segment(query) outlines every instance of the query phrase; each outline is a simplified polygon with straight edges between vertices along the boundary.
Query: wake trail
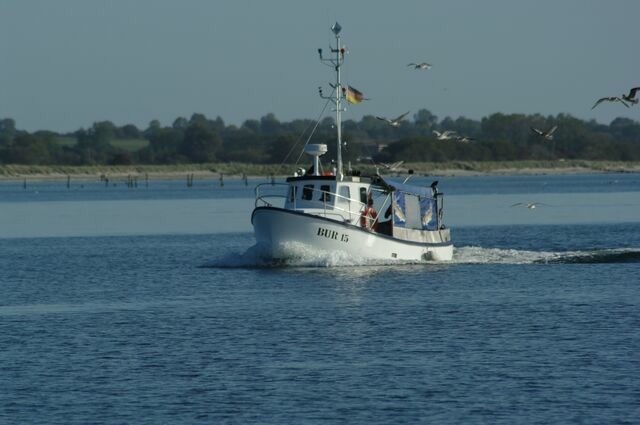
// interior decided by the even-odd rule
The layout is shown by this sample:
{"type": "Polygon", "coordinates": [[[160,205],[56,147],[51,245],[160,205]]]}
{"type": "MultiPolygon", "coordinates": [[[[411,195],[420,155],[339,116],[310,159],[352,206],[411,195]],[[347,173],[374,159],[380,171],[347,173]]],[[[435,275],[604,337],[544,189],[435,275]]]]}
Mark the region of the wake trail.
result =
{"type": "Polygon", "coordinates": [[[453,260],[449,262],[421,261],[374,260],[360,257],[355,257],[339,251],[334,252],[318,251],[305,246],[297,246],[295,250],[296,256],[285,260],[275,260],[267,256],[257,244],[242,252],[231,252],[200,266],[204,268],[247,269],[308,268],[375,266],[438,265],[527,264],[596,264],[619,263],[635,263],[640,262],[640,248],[621,248],[578,250],[572,251],[542,251],[496,248],[488,248],[476,246],[465,246],[454,248],[453,260]]]}

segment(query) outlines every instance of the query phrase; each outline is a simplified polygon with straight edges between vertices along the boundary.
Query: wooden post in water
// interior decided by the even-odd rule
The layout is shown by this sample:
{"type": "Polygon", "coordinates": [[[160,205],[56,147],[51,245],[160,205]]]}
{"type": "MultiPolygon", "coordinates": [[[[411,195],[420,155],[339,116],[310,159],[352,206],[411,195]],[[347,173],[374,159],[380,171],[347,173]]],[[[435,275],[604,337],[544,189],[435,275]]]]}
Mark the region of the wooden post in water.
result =
{"type": "Polygon", "coordinates": [[[220,181],[220,186],[223,187],[224,185],[224,179],[223,174],[221,171],[219,179],[220,181]]]}
{"type": "Polygon", "coordinates": [[[27,188],[27,179],[25,176],[23,183],[23,188],[26,192],[27,188]]]}
{"type": "Polygon", "coordinates": [[[246,187],[247,185],[248,187],[248,179],[246,173],[243,173],[243,177],[242,177],[244,181],[246,187]]]}
{"type": "Polygon", "coordinates": [[[273,174],[271,174],[271,185],[275,185],[275,175],[273,174]]]}
{"type": "Polygon", "coordinates": [[[66,185],[67,189],[70,189],[70,175],[67,175],[67,181],[66,185]]]}
{"type": "Polygon", "coordinates": [[[148,187],[148,173],[145,173],[145,187],[149,188],[148,187]]]}

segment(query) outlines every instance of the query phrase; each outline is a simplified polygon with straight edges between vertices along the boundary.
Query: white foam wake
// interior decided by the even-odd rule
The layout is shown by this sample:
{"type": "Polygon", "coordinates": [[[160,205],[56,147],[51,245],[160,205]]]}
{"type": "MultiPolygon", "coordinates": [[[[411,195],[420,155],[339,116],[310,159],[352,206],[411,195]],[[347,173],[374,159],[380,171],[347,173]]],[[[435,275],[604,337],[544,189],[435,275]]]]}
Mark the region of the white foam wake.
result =
{"type": "Polygon", "coordinates": [[[551,252],[508,249],[488,248],[469,246],[454,249],[454,255],[453,262],[460,264],[519,264],[542,263],[554,264],[595,263],[607,263],[640,262],[640,248],[601,248],[588,250],[551,252]]]}
{"type": "Polygon", "coordinates": [[[553,261],[564,256],[577,254],[577,252],[558,252],[536,251],[510,249],[490,248],[486,248],[474,246],[454,248],[454,253],[453,262],[460,264],[522,264],[553,261]]]}
{"type": "Polygon", "coordinates": [[[357,256],[341,251],[331,251],[319,250],[304,244],[293,242],[288,242],[280,247],[281,251],[279,257],[283,257],[287,260],[273,259],[265,249],[258,244],[252,246],[243,253],[230,253],[203,266],[207,267],[236,268],[250,268],[287,267],[337,267],[408,264],[413,262],[400,262],[396,260],[375,260],[357,256]]]}
{"type": "Polygon", "coordinates": [[[344,252],[318,250],[303,244],[291,243],[282,247],[286,255],[286,260],[273,260],[261,246],[257,245],[252,246],[243,253],[229,253],[224,256],[204,265],[204,267],[231,268],[311,267],[335,267],[404,265],[421,264],[441,265],[470,264],[501,264],[568,263],[623,262],[640,262],[640,249],[606,249],[582,251],[564,251],[558,252],[492,248],[487,248],[476,246],[466,246],[454,248],[453,260],[449,262],[419,261],[376,260],[354,256],[344,252]]]}

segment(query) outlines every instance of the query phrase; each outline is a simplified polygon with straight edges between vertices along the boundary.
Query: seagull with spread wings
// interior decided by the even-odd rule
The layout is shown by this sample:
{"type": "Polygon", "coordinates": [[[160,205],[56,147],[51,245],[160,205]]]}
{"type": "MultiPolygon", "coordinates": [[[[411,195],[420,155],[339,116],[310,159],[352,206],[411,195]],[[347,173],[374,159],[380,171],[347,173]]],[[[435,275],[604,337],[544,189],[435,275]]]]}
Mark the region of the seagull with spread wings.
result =
{"type": "Polygon", "coordinates": [[[513,207],[519,206],[524,207],[530,209],[534,209],[539,205],[548,205],[543,203],[538,202],[526,203],[519,202],[512,205],[510,206],[513,207]]]}
{"type": "Polygon", "coordinates": [[[549,129],[549,130],[545,131],[532,127],[531,126],[531,130],[546,140],[552,140],[553,138],[553,134],[557,128],[558,126],[556,125],[549,129]]]}
{"type": "Polygon", "coordinates": [[[390,164],[388,163],[381,163],[382,166],[390,171],[397,171],[399,168],[404,162],[405,161],[398,161],[390,164]]]}
{"type": "Polygon", "coordinates": [[[392,119],[389,119],[385,117],[376,116],[377,119],[385,121],[394,127],[398,127],[401,123],[405,116],[409,114],[410,111],[409,111],[405,113],[396,118],[392,119]]]}
{"type": "Polygon", "coordinates": [[[593,109],[597,106],[604,101],[615,102],[620,102],[625,106],[628,108],[629,106],[622,98],[615,96],[611,96],[609,97],[605,97],[598,99],[592,107],[591,109],[593,109]]]}
{"type": "Polygon", "coordinates": [[[434,130],[433,129],[433,134],[435,135],[438,140],[449,140],[454,138],[457,134],[455,131],[449,130],[448,130],[441,132],[434,130]]]}
{"type": "Polygon", "coordinates": [[[636,94],[640,88],[640,87],[635,87],[630,89],[629,93],[626,95],[623,94],[622,97],[623,100],[628,102],[632,104],[636,104],[638,103],[638,99],[636,98],[636,94]]]}
{"type": "Polygon", "coordinates": [[[413,69],[423,70],[427,70],[431,68],[432,66],[431,64],[424,62],[420,62],[422,63],[411,63],[406,66],[412,66],[415,68],[413,69]]]}

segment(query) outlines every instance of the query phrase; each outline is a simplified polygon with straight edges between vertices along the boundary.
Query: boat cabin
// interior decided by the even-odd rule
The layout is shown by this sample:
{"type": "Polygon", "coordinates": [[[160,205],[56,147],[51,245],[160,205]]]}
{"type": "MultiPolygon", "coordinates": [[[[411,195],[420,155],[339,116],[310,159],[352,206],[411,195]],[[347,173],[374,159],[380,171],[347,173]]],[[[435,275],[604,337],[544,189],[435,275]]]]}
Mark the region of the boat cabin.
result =
{"type": "Polygon", "coordinates": [[[302,175],[287,178],[288,191],[284,206],[285,209],[297,210],[307,212],[322,211],[333,219],[340,215],[342,221],[356,223],[367,204],[368,199],[374,196],[371,192],[371,179],[357,176],[344,176],[342,180],[338,181],[335,176],[302,175]]]}
{"type": "MultiPolygon", "coordinates": [[[[438,192],[434,182],[431,187],[409,185],[402,182],[397,182],[377,176],[344,175],[339,178],[335,175],[337,170],[324,171],[319,159],[327,150],[325,145],[307,145],[306,152],[314,156],[310,170],[299,169],[293,176],[286,179],[287,190],[284,201],[283,209],[319,216],[349,224],[361,226],[375,232],[385,234],[403,239],[424,242],[425,231],[442,230],[442,194],[438,192]]],[[[266,203],[258,193],[256,206],[259,198],[266,203]]]]}

